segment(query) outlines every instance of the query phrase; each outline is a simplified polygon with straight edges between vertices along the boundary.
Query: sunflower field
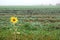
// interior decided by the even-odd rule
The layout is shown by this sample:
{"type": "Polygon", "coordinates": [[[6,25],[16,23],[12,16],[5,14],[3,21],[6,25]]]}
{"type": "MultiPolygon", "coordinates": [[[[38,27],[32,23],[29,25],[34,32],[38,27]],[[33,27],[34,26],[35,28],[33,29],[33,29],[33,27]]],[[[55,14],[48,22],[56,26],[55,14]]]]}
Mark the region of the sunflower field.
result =
{"type": "Polygon", "coordinates": [[[60,6],[32,6],[34,7],[30,6],[32,7],[27,6],[29,7],[25,6],[27,7],[17,6],[0,6],[0,40],[60,40],[60,6]]]}

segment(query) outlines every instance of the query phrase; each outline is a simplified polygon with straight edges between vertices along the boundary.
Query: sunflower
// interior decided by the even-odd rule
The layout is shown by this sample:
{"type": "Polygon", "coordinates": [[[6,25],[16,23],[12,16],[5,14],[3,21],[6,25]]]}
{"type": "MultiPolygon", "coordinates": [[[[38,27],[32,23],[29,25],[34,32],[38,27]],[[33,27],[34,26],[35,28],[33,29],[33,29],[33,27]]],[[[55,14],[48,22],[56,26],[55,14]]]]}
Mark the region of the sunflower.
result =
{"type": "Polygon", "coordinates": [[[17,17],[11,17],[10,20],[13,24],[17,23],[18,21],[17,17]]]}

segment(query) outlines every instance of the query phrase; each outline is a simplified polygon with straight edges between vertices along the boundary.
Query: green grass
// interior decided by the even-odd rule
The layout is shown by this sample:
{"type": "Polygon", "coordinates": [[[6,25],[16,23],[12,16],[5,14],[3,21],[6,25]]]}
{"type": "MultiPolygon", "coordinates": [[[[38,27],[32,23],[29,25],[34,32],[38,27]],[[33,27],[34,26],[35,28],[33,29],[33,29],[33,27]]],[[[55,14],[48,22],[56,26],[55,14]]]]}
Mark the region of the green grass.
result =
{"type": "MultiPolygon", "coordinates": [[[[4,7],[0,6],[0,12],[1,10],[11,10],[12,12],[13,10],[22,10],[22,11],[17,11],[17,13],[10,13],[10,11],[9,11],[9,13],[0,13],[0,40],[60,40],[60,13],[59,10],[60,10],[60,7],[59,6],[50,6],[48,7],[48,6],[44,6],[43,8],[42,6],[32,6],[31,7],[29,6],[29,7],[24,6],[24,7],[20,6],[20,7],[17,7],[17,6],[10,6],[8,7],[8,6],[4,6],[4,7]],[[13,33],[16,31],[14,30],[14,25],[12,25],[12,23],[10,22],[10,17],[14,15],[18,18],[19,21],[18,21],[18,23],[15,24],[16,27],[17,29],[17,31],[16,34],[13,33]],[[26,15],[27,13],[29,14],[30,12],[28,12],[29,9],[31,11],[32,10],[32,13],[36,13],[35,15],[34,14],[32,15],[31,13],[30,15],[26,15]],[[24,15],[21,15],[21,14],[24,14],[24,15]],[[24,10],[26,10],[25,12],[24,10]],[[37,13],[39,13],[38,15],[37,13]],[[42,12],[43,14],[41,14],[42,12]],[[52,13],[54,13],[53,15],[52,13]],[[36,13],[36,12],[38,12],[36,13]],[[38,10],[39,10],[39,11],[38,10]],[[55,12],[55,13],[54,12],[55,12]],[[26,14],[25,13],[26,13],[26,14]],[[51,14],[50,14],[51,13],[51,14]],[[18,33],[17,33],[18,32],[18,33]]],[[[3,11],[2,11],[3,12],[3,11]]],[[[6,12],[6,11],[5,11],[6,12]]],[[[15,12],[15,11],[14,12],[15,12]]]]}
{"type": "Polygon", "coordinates": [[[16,39],[19,40],[60,40],[60,25],[59,27],[60,23],[60,22],[51,23],[46,21],[44,22],[26,22],[20,21],[16,24],[16,28],[19,30],[16,32],[20,32],[20,34],[14,34],[14,27],[9,21],[9,17],[8,20],[7,20],[2,21],[1,19],[0,24],[0,40],[15,40],[15,35],[17,35],[16,39]],[[6,22],[7,21],[9,22],[6,22]]]}

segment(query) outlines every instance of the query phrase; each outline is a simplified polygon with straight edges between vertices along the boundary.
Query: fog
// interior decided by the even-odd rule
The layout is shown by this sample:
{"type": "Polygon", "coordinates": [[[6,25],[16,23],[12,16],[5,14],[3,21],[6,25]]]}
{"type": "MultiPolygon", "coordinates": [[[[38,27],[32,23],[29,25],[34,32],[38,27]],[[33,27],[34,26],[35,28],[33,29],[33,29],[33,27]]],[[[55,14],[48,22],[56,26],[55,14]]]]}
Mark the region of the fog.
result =
{"type": "Polygon", "coordinates": [[[55,5],[56,3],[60,3],[60,0],[0,0],[0,5],[49,5],[50,4],[55,5]]]}

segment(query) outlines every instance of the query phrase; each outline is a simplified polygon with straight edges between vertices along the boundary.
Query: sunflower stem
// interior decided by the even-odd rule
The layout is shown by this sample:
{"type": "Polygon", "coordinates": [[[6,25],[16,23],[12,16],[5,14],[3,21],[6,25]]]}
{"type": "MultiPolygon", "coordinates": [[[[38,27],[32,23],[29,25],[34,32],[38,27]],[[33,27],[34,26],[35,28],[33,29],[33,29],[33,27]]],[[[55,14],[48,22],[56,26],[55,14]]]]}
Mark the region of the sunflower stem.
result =
{"type": "Polygon", "coordinates": [[[17,35],[17,29],[15,25],[16,24],[12,24],[14,25],[14,30],[15,40],[17,40],[17,37],[16,39],[17,35]]]}

